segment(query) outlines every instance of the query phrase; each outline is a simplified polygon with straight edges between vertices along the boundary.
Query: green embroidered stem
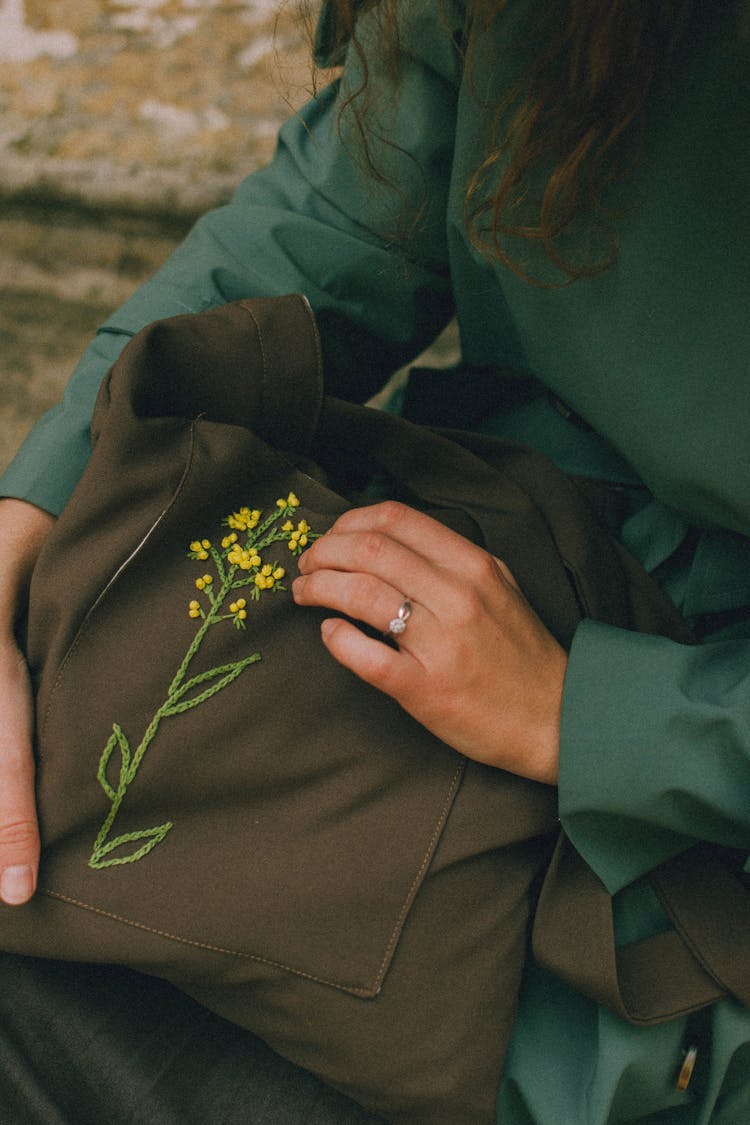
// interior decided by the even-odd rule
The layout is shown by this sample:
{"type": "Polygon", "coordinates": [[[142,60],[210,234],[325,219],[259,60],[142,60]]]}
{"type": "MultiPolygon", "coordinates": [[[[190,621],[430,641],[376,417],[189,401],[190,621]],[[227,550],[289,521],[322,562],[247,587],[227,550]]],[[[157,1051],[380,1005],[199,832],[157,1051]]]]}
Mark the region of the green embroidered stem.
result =
{"type": "Polygon", "coordinates": [[[153,827],[110,836],[122,804],[146,753],[156,737],[162,721],[182,714],[202,704],[229,685],[250,665],[262,660],[259,652],[210,669],[186,679],[191,664],[202,644],[209,629],[223,621],[232,620],[239,630],[246,629],[247,603],[243,597],[229,605],[229,613],[222,613],[225,601],[233,590],[250,587],[250,597],[256,600],[266,591],[280,592],[286,588],[280,584],[286,570],[275,563],[263,563],[258,552],[275,542],[286,542],[293,556],[298,556],[311,539],[317,538],[303,519],[295,527],[289,518],[300,503],[291,492],[287,498],[277,501],[276,509],[260,524],[261,512],[244,508],[224,520],[229,527],[248,532],[244,546],[240,546],[238,533],[234,531],[221,541],[223,555],[206,539],[191,542],[189,557],[201,561],[213,560],[219,582],[215,593],[213,575],[205,574],[195,582],[196,587],[208,600],[208,613],[196,598],[189,603],[189,616],[201,622],[167,690],[167,697],[155,713],[134,753],[121,726],[116,723],[100,757],[96,778],[110,803],[110,809],[96,837],[89,862],[90,868],[99,869],[137,862],[162,842],[173,826],[172,820],[153,827]],[[110,773],[115,751],[119,751],[120,763],[115,786],[110,773]],[[266,533],[282,518],[286,520],[282,527],[266,533]],[[140,844],[135,850],[127,850],[132,844],[140,844]],[[203,690],[189,694],[204,685],[203,690]]]}

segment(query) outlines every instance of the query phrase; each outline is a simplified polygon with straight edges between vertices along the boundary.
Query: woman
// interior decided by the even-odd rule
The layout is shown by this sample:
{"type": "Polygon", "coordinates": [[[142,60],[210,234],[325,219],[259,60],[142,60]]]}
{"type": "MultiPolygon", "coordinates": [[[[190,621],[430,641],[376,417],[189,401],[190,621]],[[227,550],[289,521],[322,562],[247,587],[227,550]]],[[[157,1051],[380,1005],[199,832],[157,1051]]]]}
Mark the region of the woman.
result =
{"type": "MultiPolygon", "coordinates": [[[[459,321],[464,365],[523,373],[498,379],[493,405],[467,402],[460,370],[454,373],[458,408],[490,431],[534,444],[568,472],[607,482],[619,503],[622,538],[682,610],[706,644],[689,648],[585,622],[565,655],[529,610],[506,567],[414,512],[393,506],[347,515],[305,555],[294,597],[384,628],[408,593],[414,608],[396,653],[334,616],[323,628],[323,642],[337,659],[386,692],[462,754],[557,785],[565,831],[615,897],[617,939],[631,941],[668,925],[645,876],[663,860],[704,839],[750,853],[750,460],[748,450],[750,159],[748,155],[750,20],[741,0],[710,7],[676,0],[564,0],[541,7],[529,0],[463,5],[404,1],[377,5],[358,20],[341,82],[326,89],[283,129],[274,163],[244,181],[230,205],[205,217],[162,270],[107,322],[81,362],[62,406],[39,424],[3,480],[4,616],[0,892],[6,903],[23,902],[33,893],[36,859],[26,676],[10,634],[38,548],[77,480],[88,453],[86,424],[100,379],[133,332],[156,318],[248,296],[304,291],[318,316],[330,390],[363,399],[434,336],[454,312],[459,321]],[[467,578],[460,589],[445,573],[447,558],[467,578]]],[[[645,1029],[626,1024],[531,965],[498,1098],[502,1125],[596,1125],[625,1121],[735,1124],[750,1118],[750,1013],[728,999],[696,1016],[645,1029]]],[[[319,33],[319,53],[331,63],[353,26],[347,6],[334,19],[327,9],[319,33]]],[[[340,1105],[330,1120],[349,1120],[340,1105]]]]}

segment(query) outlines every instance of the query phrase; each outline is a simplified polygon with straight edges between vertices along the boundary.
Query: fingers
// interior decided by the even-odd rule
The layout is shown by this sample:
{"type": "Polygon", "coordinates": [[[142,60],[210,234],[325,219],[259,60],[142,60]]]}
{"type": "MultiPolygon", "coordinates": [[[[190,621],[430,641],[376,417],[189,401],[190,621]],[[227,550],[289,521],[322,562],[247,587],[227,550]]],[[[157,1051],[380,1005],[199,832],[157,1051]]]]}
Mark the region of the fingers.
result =
{"type": "Polygon", "coordinates": [[[410,627],[398,636],[398,646],[423,663],[435,649],[445,628],[465,629],[483,609],[483,601],[490,595],[501,601],[518,593],[518,586],[505,565],[432,518],[394,501],[349,511],[299,559],[300,575],[293,584],[294,598],[300,604],[324,606],[385,632],[407,597],[413,605],[410,627]]]}
{"type": "MultiPolygon", "coordinates": [[[[326,567],[298,577],[293,584],[294,597],[298,604],[319,605],[366,623],[381,633],[387,633],[390,622],[397,616],[399,608],[407,598],[407,592],[372,574],[343,572],[332,568],[326,567]]],[[[434,621],[433,616],[427,608],[421,605],[412,607],[412,613],[420,617],[423,634],[427,630],[431,631],[434,621]]],[[[400,639],[407,640],[405,631],[400,639]]]]}
{"type": "MultiPolygon", "coordinates": [[[[369,536],[369,553],[373,558],[377,556],[379,542],[384,539],[398,544],[408,552],[436,565],[450,568],[457,554],[462,559],[462,565],[480,564],[485,552],[462,536],[446,527],[431,517],[396,501],[387,501],[369,507],[352,509],[338,519],[328,534],[345,534],[369,536]]],[[[325,545],[328,536],[323,536],[314,547],[316,551],[325,545]]]]}
{"type": "Polygon", "coordinates": [[[315,580],[314,587],[324,595],[319,604],[324,604],[359,617],[378,629],[384,629],[405,597],[414,597],[429,611],[432,605],[440,605],[447,597],[446,581],[439,567],[416,552],[403,545],[396,539],[378,531],[369,529],[347,533],[336,529],[323,536],[300,559],[299,571],[304,579],[315,580]],[[370,611],[352,613],[341,604],[324,601],[333,589],[335,579],[340,582],[342,591],[354,599],[357,609],[370,611]],[[330,580],[325,585],[319,580],[326,572],[330,580]],[[345,575],[357,576],[360,581],[346,581],[345,575]]]}
{"type": "MultiPolygon", "coordinates": [[[[416,648],[423,648],[434,631],[435,623],[430,613],[422,607],[412,605],[407,627],[398,637],[398,650],[366,635],[361,629],[344,620],[328,619],[321,624],[321,636],[328,650],[336,660],[366,682],[404,703],[415,690],[415,683],[423,670],[416,648]],[[419,646],[411,646],[409,630],[415,618],[422,626],[421,632],[412,634],[420,640],[419,646]]],[[[401,592],[372,576],[321,570],[295,580],[293,585],[294,597],[298,604],[321,605],[367,623],[384,635],[405,599],[401,592]]]]}
{"type": "MultiPolygon", "coordinates": [[[[358,574],[364,578],[381,580],[389,589],[379,591],[374,582],[363,581],[360,587],[349,583],[347,593],[354,592],[360,612],[352,614],[383,630],[405,597],[411,598],[434,617],[443,619],[453,606],[460,612],[461,592],[484,587],[501,577],[506,586],[508,572],[483,550],[428,516],[395,502],[386,502],[368,508],[352,510],[339,518],[329,532],[318,540],[300,559],[299,570],[304,577],[320,575],[323,571],[358,574]],[[361,611],[368,603],[380,613],[379,618],[361,611]]],[[[316,581],[314,590],[321,593],[320,600],[308,604],[324,604],[349,613],[341,601],[326,601],[334,587],[330,581],[325,587],[316,581]]]]}
{"type": "Polygon", "coordinates": [[[15,645],[8,643],[0,648],[0,697],[2,701],[2,720],[0,724],[0,899],[8,905],[19,905],[31,898],[35,890],[39,857],[39,839],[35,802],[31,691],[25,662],[15,645]]]}
{"type": "Polygon", "coordinates": [[[337,661],[367,683],[401,702],[409,698],[421,676],[422,670],[417,661],[403,648],[397,650],[369,637],[350,623],[339,619],[328,619],[321,624],[321,635],[326,648],[337,661]]]}

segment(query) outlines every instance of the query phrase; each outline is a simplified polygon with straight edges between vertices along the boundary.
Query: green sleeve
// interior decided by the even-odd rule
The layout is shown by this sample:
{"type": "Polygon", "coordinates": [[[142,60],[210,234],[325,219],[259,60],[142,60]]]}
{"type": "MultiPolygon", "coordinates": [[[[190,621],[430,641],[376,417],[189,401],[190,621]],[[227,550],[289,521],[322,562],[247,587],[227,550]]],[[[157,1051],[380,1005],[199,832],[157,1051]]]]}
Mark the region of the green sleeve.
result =
{"type": "MultiPolygon", "coordinates": [[[[329,389],[348,398],[366,399],[396,367],[414,357],[434,338],[452,314],[445,216],[451,165],[459,74],[458,56],[445,25],[445,12],[437,19],[432,1],[408,11],[402,33],[401,85],[394,87],[391,75],[371,60],[369,80],[376,123],[370,131],[372,161],[386,183],[373,176],[359,154],[356,131],[346,114],[339,129],[339,103],[360,81],[358,56],[352,49],[341,80],[327,87],[283,127],[272,164],[246,179],[229,204],[204,216],[159,272],[104,324],[73,375],[61,404],[39,422],[0,482],[0,494],[17,496],[58,514],[78,480],[90,452],[89,421],[100,381],[130,337],[145,325],[165,316],[196,312],[237,299],[301,292],[311,301],[320,329],[329,389]]],[[[362,19],[362,41],[378,33],[372,12],[362,19]]]]}
{"type": "Polygon", "coordinates": [[[730,640],[685,647],[665,639],[632,633],[587,621],[578,629],[571,651],[564,693],[559,791],[561,821],[575,846],[613,894],[664,860],[702,839],[750,852],[750,640],[730,640]]]}

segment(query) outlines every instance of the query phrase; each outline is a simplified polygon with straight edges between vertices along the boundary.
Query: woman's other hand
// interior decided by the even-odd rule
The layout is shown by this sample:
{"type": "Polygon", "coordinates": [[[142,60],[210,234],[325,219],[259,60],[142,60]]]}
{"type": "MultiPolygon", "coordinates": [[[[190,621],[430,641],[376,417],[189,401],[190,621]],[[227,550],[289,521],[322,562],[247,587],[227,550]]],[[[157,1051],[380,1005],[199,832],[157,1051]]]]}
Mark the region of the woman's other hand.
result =
{"type": "Polygon", "coordinates": [[[31,572],[42,545],[54,521],[53,517],[35,506],[14,499],[0,499],[0,539],[4,546],[0,559],[0,899],[8,905],[19,905],[31,898],[35,890],[39,857],[39,839],[35,802],[33,742],[33,703],[27,666],[14,636],[14,627],[26,604],[31,572]]]}
{"type": "Polygon", "coordinates": [[[327,607],[385,632],[407,598],[412,610],[395,648],[370,637],[347,620],[325,620],[322,630],[323,640],[332,656],[362,679],[395,698],[403,708],[445,742],[467,757],[549,784],[557,783],[560,717],[566,654],[530,607],[506,565],[431,518],[401,504],[391,501],[349,511],[299,559],[301,576],[292,585],[297,603],[327,607]]]}

